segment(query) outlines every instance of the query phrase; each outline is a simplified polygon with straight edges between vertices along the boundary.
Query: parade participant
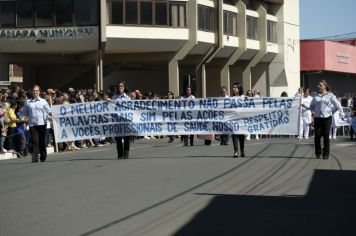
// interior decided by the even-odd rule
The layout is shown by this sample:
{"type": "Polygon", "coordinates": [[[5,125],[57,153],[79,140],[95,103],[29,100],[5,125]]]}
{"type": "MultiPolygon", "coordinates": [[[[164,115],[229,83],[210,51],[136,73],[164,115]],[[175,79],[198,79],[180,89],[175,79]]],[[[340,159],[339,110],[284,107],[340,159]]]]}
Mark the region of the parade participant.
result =
{"type": "MultiPolygon", "coordinates": [[[[183,99],[195,99],[195,97],[192,93],[192,88],[191,86],[187,86],[185,91],[185,95],[180,98],[183,99]]],[[[188,135],[182,135],[183,140],[184,144],[184,146],[188,146],[188,135]]],[[[194,144],[194,135],[189,135],[190,145],[191,146],[195,145],[194,144]]]]}
{"type": "Polygon", "coordinates": [[[26,101],[23,111],[24,116],[27,117],[30,128],[30,133],[32,145],[32,162],[38,162],[38,155],[40,155],[40,162],[46,162],[47,153],[45,139],[47,121],[50,117],[51,113],[49,105],[45,99],[43,99],[39,96],[41,91],[39,85],[34,85],[32,91],[32,98],[26,101]]]}
{"type": "MultiPolygon", "coordinates": [[[[331,125],[333,112],[334,114],[337,109],[343,118],[343,111],[341,105],[338,101],[333,93],[329,92],[329,88],[327,83],[325,80],[321,80],[318,84],[318,94],[314,96],[312,101],[309,107],[314,113],[314,119],[315,135],[314,139],[315,143],[315,152],[316,158],[320,158],[322,154],[323,159],[328,159],[330,151],[330,144],[329,133],[331,125]],[[321,148],[321,138],[323,138],[323,151],[321,148]]],[[[305,107],[308,108],[305,104],[301,104],[305,107]]]]}
{"type": "MultiPolygon", "coordinates": [[[[301,122],[302,123],[300,133],[300,138],[305,137],[303,138],[308,139],[309,137],[310,124],[312,123],[312,114],[310,110],[305,108],[306,107],[302,107],[301,122]]],[[[302,104],[303,104],[307,107],[309,107],[313,99],[310,95],[311,92],[309,88],[307,88],[304,90],[304,94],[302,100],[302,104]]]]}
{"type": "MultiPolygon", "coordinates": [[[[244,146],[245,139],[245,135],[241,134],[233,134],[232,137],[233,144],[234,150],[233,158],[237,158],[239,155],[238,142],[240,145],[240,147],[241,157],[245,157],[244,146]]],[[[237,83],[234,83],[232,88],[233,92],[232,93],[232,97],[239,97],[244,99],[243,90],[242,86],[237,83]]]]}
{"type": "MultiPolygon", "coordinates": [[[[118,136],[116,137],[115,137],[117,148],[118,155],[118,159],[127,159],[129,158],[130,144],[130,136],[118,136]]],[[[116,93],[113,97],[113,100],[117,101],[128,100],[130,99],[126,93],[128,92],[127,86],[125,81],[119,81],[117,84],[117,95],[116,93]]]]}
{"type": "MultiPolygon", "coordinates": [[[[228,145],[229,137],[229,135],[227,134],[223,134],[221,135],[220,136],[220,145],[228,145]]],[[[224,86],[222,87],[221,88],[221,97],[229,97],[227,90],[228,89],[224,86]]]]}
{"type": "MultiPolygon", "coordinates": [[[[167,99],[174,99],[174,93],[172,91],[168,91],[167,95],[167,99]]],[[[169,140],[168,143],[170,143],[174,141],[174,137],[176,137],[174,135],[170,135],[168,136],[169,140]]]]}

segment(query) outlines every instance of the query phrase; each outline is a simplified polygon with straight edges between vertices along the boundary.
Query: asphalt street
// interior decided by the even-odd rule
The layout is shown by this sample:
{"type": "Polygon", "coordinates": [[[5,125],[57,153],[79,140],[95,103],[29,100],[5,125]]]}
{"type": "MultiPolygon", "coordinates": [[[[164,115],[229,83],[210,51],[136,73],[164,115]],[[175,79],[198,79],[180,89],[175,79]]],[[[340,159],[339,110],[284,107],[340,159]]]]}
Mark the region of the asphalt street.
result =
{"type": "Polygon", "coordinates": [[[356,142],[345,138],[332,141],[331,154],[329,160],[315,159],[312,140],[300,140],[285,138],[275,138],[246,141],[246,158],[232,159],[233,150],[232,143],[227,146],[221,146],[216,141],[210,146],[204,146],[202,140],[196,140],[194,147],[183,147],[179,140],[168,144],[167,139],[153,140],[139,140],[134,143],[128,160],[117,160],[115,145],[111,145],[72,152],[50,154],[46,163],[31,163],[29,158],[0,161],[0,236],[61,235],[76,235],[80,236],[97,235],[150,235],[154,236],[167,235],[317,235],[356,235],[356,142]]]}

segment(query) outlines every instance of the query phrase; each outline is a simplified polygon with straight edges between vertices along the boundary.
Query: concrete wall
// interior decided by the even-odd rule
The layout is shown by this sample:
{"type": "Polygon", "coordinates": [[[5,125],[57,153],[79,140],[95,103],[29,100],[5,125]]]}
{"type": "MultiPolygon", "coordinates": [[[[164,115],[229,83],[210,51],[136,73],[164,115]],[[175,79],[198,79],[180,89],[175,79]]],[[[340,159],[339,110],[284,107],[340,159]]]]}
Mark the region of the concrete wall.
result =
{"type": "Polygon", "coordinates": [[[35,84],[39,84],[43,89],[48,88],[57,88],[66,89],[70,87],[77,88],[93,88],[94,83],[95,79],[95,70],[94,65],[43,65],[31,66],[24,64],[24,88],[31,88],[35,84]]]}
{"type": "Polygon", "coordinates": [[[108,89],[112,85],[116,85],[118,81],[122,80],[126,81],[127,84],[130,91],[133,91],[137,89],[144,93],[148,91],[154,92],[158,95],[166,95],[168,91],[168,68],[166,67],[164,68],[155,69],[147,70],[141,70],[137,69],[116,71],[104,77],[104,89],[108,89]]]}
{"type": "Polygon", "coordinates": [[[300,36],[299,13],[299,0],[290,0],[288,1],[284,1],[284,5],[279,10],[276,15],[278,19],[277,28],[277,39],[279,47],[279,53],[270,64],[269,69],[270,96],[280,96],[281,92],[286,91],[291,97],[296,93],[300,83],[299,79],[300,77],[300,36]]]}
{"type": "Polygon", "coordinates": [[[260,63],[251,69],[251,87],[254,92],[254,90],[258,90],[261,92],[261,96],[267,96],[267,91],[268,87],[267,80],[267,70],[268,64],[266,63],[260,63]]]}

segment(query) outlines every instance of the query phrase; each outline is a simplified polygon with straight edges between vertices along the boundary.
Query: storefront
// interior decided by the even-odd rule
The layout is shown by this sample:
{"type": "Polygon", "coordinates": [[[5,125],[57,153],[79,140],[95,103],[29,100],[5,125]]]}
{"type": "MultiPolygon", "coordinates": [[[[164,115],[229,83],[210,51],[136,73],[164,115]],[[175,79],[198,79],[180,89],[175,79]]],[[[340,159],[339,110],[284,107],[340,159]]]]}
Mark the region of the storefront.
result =
{"type": "Polygon", "coordinates": [[[301,85],[304,87],[308,87],[315,91],[318,80],[326,80],[329,84],[333,92],[339,97],[349,98],[356,95],[356,39],[340,41],[312,40],[305,40],[301,41],[301,85]]]}

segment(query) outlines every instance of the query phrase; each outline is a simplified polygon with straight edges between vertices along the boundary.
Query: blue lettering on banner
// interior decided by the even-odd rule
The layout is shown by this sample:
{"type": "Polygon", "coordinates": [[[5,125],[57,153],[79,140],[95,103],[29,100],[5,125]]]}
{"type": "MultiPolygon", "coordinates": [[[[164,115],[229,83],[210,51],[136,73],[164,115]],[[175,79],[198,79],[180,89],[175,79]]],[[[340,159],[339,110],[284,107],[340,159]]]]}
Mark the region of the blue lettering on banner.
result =
{"type": "Polygon", "coordinates": [[[84,127],[72,128],[72,130],[74,137],[80,137],[93,136],[100,135],[100,128],[96,126],[96,127],[91,126],[89,127],[84,127]]]}
{"type": "Polygon", "coordinates": [[[224,106],[225,110],[226,108],[230,109],[237,108],[255,108],[255,103],[253,98],[247,98],[233,97],[231,98],[225,98],[223,102],[224,102],[224,106]]]}
{"type": "Polygon", "coordinates": [[[216,99],[202,99],[201,101],[200,99],[199,106],[200,104],[200,109],[214,109],[218,108],[218,100],[216,99]]]}
{"type": "Polygon", "coordinates": [[[187,132],[194,132],[205,131],[209,131],[208,126],[209,122],[185,122],[184,125],[184,131],[187,132]]]}
{"type": "Polygon", "coordinates": [[[66,113],[66,107],[62,106],[60,108],[60,115],[63,115],[61,116],[66,115],[67,111],[66,113]]]}
{"type": "Polygon", "coordinates": [[[210,111],[198,111],[196,119],[199,120],[223,120],[224,118],[224,111],[208,110],[210,111]]]}
{"type": "Polygon", "coordinates": [[[167,131],[170,132],[178,132],[176,125],[177,125],[177,122],[172,122],[174,123],[168,122],[167,125],[167,131]]]}
{"type": "Polygon", "coordinates": [[[265,107],[272,108],[291,108],[292,106],[292,99],[286,99],[268,98],[263,98],[263,108],[267,108],[265,107]]]}
{"type": "Polygon", "coordinates": [[[62,130],[61,135],[61,139],[65,139],[68,138],[65,130],[62,130]]]}
{"type": "Polygon", "coordinates": [[[156,121],[156,113],[154,112],[143,112],[142,114],[141,112],[140,121],[156,121]]]}
{"type": "Polygon", "coordinates": [[[218,132],[236,132],[238,131],[240,127],[238,122],[236,121],[228,121],[226,122],[213,122],[213,131],[218,132]]]}
{"type": "Polygon", "coordinates": [[[191,120],[193,119],[192,112],[190,111],[183,112],[185,111],[180,112],[176,112],[172,111],[173,112],[162,112],[162,115],[163,121],[178,121],[191,120]]]}
{"type": "Polygon", "coordinates": [[[109,112],[108,102],[97,102],[93,103],[75,104],[71,105],[71,113],[72,115],[77,114],[87,114],[100,113],[109,112]]]}

